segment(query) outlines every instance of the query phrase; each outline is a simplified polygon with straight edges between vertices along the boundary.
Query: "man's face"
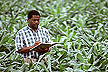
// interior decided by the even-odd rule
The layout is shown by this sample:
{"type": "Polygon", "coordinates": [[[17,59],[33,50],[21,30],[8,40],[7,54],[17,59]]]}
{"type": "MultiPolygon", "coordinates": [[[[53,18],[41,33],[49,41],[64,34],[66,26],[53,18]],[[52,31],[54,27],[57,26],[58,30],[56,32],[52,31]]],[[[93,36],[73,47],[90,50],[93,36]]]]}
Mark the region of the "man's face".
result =
{"type": "Polygon", "coordinates": [[[35,28],[37,28],[39,24],[40,16],[38,15],[32,15],[32,17],[33,18],[29,19],[28,20],[30,27],[35,28]]]}

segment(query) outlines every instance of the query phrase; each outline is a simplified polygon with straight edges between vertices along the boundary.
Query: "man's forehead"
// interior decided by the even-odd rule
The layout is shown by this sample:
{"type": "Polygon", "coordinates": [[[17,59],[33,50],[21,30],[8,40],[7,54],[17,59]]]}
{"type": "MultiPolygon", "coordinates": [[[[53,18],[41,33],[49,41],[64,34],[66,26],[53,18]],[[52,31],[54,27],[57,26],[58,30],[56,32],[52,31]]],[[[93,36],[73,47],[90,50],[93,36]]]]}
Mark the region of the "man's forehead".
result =
{"type": "Polygon", "coordinates": [[[32,18],[40,18],[40,16],[38,15],[32,15],[32,18]]]}

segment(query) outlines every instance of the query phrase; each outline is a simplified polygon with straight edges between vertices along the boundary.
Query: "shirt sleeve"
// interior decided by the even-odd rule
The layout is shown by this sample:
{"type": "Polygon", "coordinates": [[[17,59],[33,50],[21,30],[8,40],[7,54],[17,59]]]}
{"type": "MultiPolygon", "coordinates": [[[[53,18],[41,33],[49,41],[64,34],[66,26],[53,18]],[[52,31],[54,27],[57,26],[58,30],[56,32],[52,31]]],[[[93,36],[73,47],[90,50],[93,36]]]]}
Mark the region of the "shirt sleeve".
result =
{"type": "Polygon", "coordinates": [[[23,41],[22,36],[20,32],[18,32],[16,36],[15,43],[15,50],[16,52],[22,48],[23,48],[23,41]]]}

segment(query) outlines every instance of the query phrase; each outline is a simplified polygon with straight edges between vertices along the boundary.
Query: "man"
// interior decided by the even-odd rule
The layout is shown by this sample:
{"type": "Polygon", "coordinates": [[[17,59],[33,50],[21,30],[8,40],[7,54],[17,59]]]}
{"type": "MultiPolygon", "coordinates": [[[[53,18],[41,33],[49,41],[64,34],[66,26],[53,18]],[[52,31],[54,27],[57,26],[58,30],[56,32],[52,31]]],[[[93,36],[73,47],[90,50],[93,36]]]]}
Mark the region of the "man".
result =
{"type": "Polygon", "coordinates": [[[25,27],[18,31],[17,36],[16,34],[15,47],[16,52],[20,53],[24,58],[28,58],[24,60],[26,60],[26,62],[30,63],[29,57],[30,58],[38,58],[39,56],[40,55],[44,53],[49,51],[50,49],[49,48],[43,49],[44,48],[35,49],[34,51],[30,51],[30,49],[34,47],[40,43],[49,43],[50,42],[50,38],[48,30],[39,26],[40,15],[38,11],[35,10],[31,10],[28,14],[28,22],[29,24],[25,27]]]}

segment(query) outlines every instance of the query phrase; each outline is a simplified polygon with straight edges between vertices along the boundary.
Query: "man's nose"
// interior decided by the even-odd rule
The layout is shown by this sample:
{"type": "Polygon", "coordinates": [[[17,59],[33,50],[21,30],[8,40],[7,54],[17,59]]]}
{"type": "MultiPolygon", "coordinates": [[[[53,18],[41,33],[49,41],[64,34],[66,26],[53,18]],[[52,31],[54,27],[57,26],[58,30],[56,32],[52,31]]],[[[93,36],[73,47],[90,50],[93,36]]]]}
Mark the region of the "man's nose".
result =
{"type": "Polygon", "coordinates": [[[38,21],[35,21],[35,23],[38,23],[38,21]]]}
{"type": "Polygon", "coordinates": [[[39,22],[37,21],[32,22],[35,24],[36,24],[39,22]]]}

